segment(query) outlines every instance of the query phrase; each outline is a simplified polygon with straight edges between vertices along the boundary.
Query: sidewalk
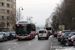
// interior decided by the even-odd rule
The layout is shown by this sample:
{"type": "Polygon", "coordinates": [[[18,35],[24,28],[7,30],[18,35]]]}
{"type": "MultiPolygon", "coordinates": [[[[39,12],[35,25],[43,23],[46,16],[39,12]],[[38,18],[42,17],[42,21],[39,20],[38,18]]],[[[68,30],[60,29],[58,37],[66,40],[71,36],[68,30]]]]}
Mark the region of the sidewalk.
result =
{"type": "Polygon", "coordinates": [[[73,46],[68,46],[66,47],[60,44],[60,41],[59,43],[56,37],[52,37],[51,41],[51,45],[50,50],[62,50],[66,49],[67,50],[71,49],[72,50],[74,49],[75,50],[75,47],[73,46]],[[68,48],[69,48],[70,49],[68,49],[68,48]]]}

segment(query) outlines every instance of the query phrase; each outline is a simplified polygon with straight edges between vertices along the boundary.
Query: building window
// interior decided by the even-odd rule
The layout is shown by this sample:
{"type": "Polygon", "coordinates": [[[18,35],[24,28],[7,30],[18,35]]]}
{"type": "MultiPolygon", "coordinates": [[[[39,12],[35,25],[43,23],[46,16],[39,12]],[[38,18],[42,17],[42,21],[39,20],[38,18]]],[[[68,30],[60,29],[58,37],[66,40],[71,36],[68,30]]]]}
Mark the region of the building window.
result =
{"type": "Polygon", "coordinates": [[[10,10],[7,10],[7,14],[11,13],[10,12],[10,10]]]}
{"type": "Polygon", "coordinates": [[[7,3],[7,7],[10,7],[10,4],[7,3]]]}
{"type": "Polygon", "coordinates": [[[10,23],[7,23],[7,26],[10,26],[10,23]]]}
{"type": "Polygon", "coordinates": [[[6,0],[9,1],[11,0],[6,0]]]}
{"type": "Polygon", "coordinates": [[[1,13],[5,13],[5,9],[1,9],[1,13]]]}
{"type": "Polygon", "coordinates": [[[3,22],[2,21],[0,25],[2,26],[0,27],[5,27],[5,23],[3,22]]]}
{"type": "Polygon", "coordinates": [[[7,16],[7,20],[10,20],[10,18],[11,17],[7,16]]]}
{"type": "Polygon", "coordinates": [[[5,16],[1,16],[1,19],[4,20],[5,18],[5,16]]]}
{"type": "Polygon", "coordinates": [[[1,2],[0,1],[0,6],[5,6],[5,3],[1,2]]]}

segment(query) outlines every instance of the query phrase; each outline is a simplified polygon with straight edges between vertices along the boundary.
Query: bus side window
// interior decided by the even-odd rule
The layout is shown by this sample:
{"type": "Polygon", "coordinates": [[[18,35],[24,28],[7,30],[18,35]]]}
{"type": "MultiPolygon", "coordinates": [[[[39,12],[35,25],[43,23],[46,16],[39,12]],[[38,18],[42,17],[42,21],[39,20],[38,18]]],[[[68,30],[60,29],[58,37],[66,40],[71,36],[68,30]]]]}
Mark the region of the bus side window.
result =
{"type": "Polygon", "coordinates": [[[30,33],[31,31],[31,25],[27,25],[27,32],[30,33]]]}

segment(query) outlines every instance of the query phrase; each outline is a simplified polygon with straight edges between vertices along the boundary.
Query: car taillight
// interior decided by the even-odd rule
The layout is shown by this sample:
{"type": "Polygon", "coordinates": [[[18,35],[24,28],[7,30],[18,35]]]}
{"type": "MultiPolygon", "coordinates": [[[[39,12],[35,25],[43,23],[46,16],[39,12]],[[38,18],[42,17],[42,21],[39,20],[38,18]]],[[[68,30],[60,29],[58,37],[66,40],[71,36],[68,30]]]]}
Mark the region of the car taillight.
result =
{"type": "Polygon", "coordinates": [[[72,44],[73,43],[73,39],[71,39],[72,44]]]}
{"type": "Polygon", "coordinates": [[[46,34],[48,35],[48,31],[46,34]]]}
{"type": "Polygon", "coordinates": [[[71,37],[69,36],[66,38],[69,39],[71,37]]]}
{"type": "Polygon", "coordinates": [[[56,33],[53,34],[56,35],[56,33]]]}
{"type": "Polygon", "coordinates": [[[59,36],[62,36],[62,34],[59,34],[59,36]]]}

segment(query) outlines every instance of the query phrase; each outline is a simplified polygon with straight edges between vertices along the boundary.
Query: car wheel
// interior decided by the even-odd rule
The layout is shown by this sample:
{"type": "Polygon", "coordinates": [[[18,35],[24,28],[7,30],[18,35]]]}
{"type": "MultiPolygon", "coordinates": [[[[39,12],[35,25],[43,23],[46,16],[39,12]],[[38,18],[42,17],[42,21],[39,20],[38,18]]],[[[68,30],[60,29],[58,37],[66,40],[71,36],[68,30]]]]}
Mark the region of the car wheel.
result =
{"type": "Polygon", "coordinates": [[[58,41],[59,42],[60,42],[59,38],[58,41]]]}
{"type": "Polygon", "coordinates": [[[6,38],[6,42],[8,39],[9,38],[6,38]]]}
{"type": "Polygon", "coordinates": [[[14,39],[13,35],[12,37],[12,41],[14,39]]]}
{"type": "Polygon", "coordinates": [[[48,37],[46,37],[46,40],[48,40],[48,37]]]}
{"type": "Polygon", "coordinates": [[[39,40],[40,40],[39,36],[38,39],[39,40]]]}
{"type": "Polygon", "coordinates": [[[64,42],[66,43],[63,45],[68,46],[69,45],[68,42],[64,42]]]}
{"type": "Polygon", "coordinates": [[[4,38],[3,37],[2,42],[4,42],[4,38]]]}

